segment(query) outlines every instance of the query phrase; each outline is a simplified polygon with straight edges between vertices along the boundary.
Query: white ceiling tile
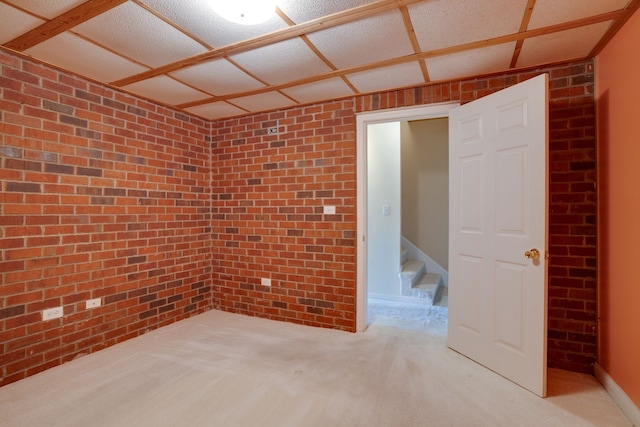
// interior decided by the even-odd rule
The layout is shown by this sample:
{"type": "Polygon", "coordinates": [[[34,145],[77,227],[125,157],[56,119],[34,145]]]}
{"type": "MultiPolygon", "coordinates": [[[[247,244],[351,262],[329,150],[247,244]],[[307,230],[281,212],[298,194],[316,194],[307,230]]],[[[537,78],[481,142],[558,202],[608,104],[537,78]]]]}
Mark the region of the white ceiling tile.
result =
{"type": "Polygon", "coordinates": [[[0,45],[10,41],[24,33],[33,29],[45,22],[19,10],[0,2],[0,45]]]}
{"type": "Polygon", "coordinates": [[[74,32],[81,34],[126,56],[143,64],[155,67],[176,61],[183,58],[205,52],[205,48],[201,45],[139,6],[131,2],[127,2],[74,28],[74,32]]]}
{"type": "Polygon", "coordinates": [[[612,11],[623,9],[630,0],[593,0],[589,1],[581,0],[537,0],[535,4],[529,24],[527,29],[534,29],[557,24],[563,22],[576,20],[612,11]]]}
{"type": "Polygon", "coordinates": [[[295,103],[288,98],[277,92],[271,92],[237,98],[228,100],[233,104],[252,112],[264,110],[270,110],[292,106],[295,103]]]}
{"type": "Polygon", "coordinates": [[[264,23],[253,25],[243,25],[230,22],[217,15],[212,9],[210,0],[177,1],[173,0],[144,0],[144,2],[195,36],[199,38],[213,47],[218,48],[232,44],[287,27],[286,23],[276,15],[264,23]]]}
{"type": "Polygon", "coordinates": [[[387,89],[412,86],[426,83],[425,82],[418,62],[411,62],[402,64],[346,75],[350,82],[355,86],[357,90],[363,93],[379,91],[387,89]]]}
{"type": "Polygon", "coordinates": [[[265,85],[250,76],[225,59],[217,59],[179,70],[170,74],[185,83],[203,90],[214,95],[220,96],[236,92],[244,92],[265,87],[265,85]]]}
{"type": "Polygon", "coordinates": [[[328,15],[340,12],[359,6],[371,3],[376,0],[335,0],[313,1],[287,0],[279,0],[278,6],[287,16],[297,24],[305,22],[328,15]]]}
{"type": "Polygon", "coordinates": [[[608,21],[574,29],[545,35],[525,40],[520,53],[517,66],[526,66],[557,62],[566,60],[579,59],[586,57],[605,33],[611,24],[611,21],[608,21]]]}
{"type": "Polygon", "coordinates": [[[163,75],[144,80],[139,82],[124,86],[124,89],[142,96],[148,98],[172,105],[180,104],[207,98],[209,95],[189,87],[169,77],[163,75]]]}
{"type": "Polygon", "coordinates": [[[439,49],[455,45],[488,39],[518,32],[527,6],[527,0],[493,0],[489,1],[467,0],[447,0],[445,1],[426,1],[408,6],[415,31],[421,50],[426,51],[439,49]]]}
{"type": "Polygon", "coordinates": [[[87,0],[46,0],[48,1],[40,0],[8,0],[9,2],[41,17],[52,19],[64,13],[85,2],[87,0]]]}
{"type": "Polygon", "coordinates": [[[312,43],[338,68],[346,68],[379,62],[391,58],[414,54],[401,14],[397,11],[392,11],[351,23],[342,25],[313,33],[308,36],[312,43]]]}
{"type": "Polygon", "coordinates": [[[246,111],[222,101],[197,106],[185,109],[189,112],[204,118],[212,120],[216,119],[229,117],[247,114],[246,111]]]}
{"type": "Polygon", "coordinates": [[[294,38],[271,45],[234,55],[231,58],[250,73],[270,84],[280,84],[330,72],[331,70],[300,38],[294,38]]]}
{"type": "Polygon", "coordinates": [[[353,90],[340,78],[333,78],[281,90],[293,98],[302,103],[308,103],[323,100],[340,98],[354,94],[353,90]]]}
{"type": "Polygon", "coordinates": [[[506,70],[509,68],[515,48],[516,43],[512,42],[488,47],[430,58],[426,60],[427,67],[430,79],[434,81],[446,80],[464,77],[468,77],[506,70]]]}
{"type": "Polygon", "coordinates": [[[140,73],[147,70],[147,68],[123,58],[77,36],[67,32],[60,34],[24,51],[28,54],[57,66],[97,80],[108,82],[118,80],[127,76],[140,73]]]}

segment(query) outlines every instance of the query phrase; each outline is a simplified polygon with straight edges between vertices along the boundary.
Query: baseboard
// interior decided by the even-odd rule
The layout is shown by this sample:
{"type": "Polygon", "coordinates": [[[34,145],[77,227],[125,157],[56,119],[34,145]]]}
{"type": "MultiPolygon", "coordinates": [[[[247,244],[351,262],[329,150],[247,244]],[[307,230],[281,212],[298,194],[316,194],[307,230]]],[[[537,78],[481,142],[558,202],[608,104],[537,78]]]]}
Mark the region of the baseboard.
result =
{"type": "Polygon", "coordinates": [[[369,293],[368,298],[372,299],[390,301],[397,302],[412,303],[417,304],[432,305],[431,299],[421,298],[416,298],[405,296],[388,295],[382,294],[369,293]]]}
{"type": "Polygon", "coordinates": [[[621,388],[616,383],[600,365],[596,363],[594,367],[594,372],[595,376],[618,406],[620,407],[623,412],[635,426],[640,426],[640,410],[621,388]]]}

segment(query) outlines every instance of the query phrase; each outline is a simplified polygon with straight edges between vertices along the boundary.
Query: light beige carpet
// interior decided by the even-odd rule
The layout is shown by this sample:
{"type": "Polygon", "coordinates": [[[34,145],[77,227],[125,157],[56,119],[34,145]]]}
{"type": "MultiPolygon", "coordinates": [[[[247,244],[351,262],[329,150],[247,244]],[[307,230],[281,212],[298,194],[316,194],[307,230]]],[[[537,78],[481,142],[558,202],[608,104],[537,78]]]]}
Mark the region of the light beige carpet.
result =
{"type": "Polygon", "coordinates": [[[375,426],[631,426],[629,422],[593,377],[556,370],[549,372],[549,398],[542,399],[447,348],[441,320],[403,330],[379,313],[365,333],[357,334],[301,326],[215,311],[211,311],[82,358],[0,389],[0,426],[375,426]]]}

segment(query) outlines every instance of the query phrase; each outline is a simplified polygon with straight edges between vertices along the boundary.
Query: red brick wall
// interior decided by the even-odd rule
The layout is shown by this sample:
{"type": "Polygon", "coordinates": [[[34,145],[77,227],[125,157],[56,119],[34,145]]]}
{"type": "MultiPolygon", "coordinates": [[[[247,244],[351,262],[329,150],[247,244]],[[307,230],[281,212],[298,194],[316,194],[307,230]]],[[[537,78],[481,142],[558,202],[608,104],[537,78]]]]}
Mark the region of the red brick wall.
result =
{"type": "Polygon", "coordinates": [[[72,359],[80,354],[92,352],[210,308],[211,304],[210,124],[41,65],[0,51],[0,386],[72,359]],[[41,310],[63,305],[64,317],[42,322],[41,310]],[[85,300],[101,297],[103,306],[86,310],[85,300]]]}
{"type": "Polygon", "coordinates": [[[594,79],[594,62],[586,62],[552,70],[551,74],[550,131],[550,171],[549,246],[551,257],[549,267],[549,309],[548,356],[549,366],[592,374],[597,352],[596,344],[597,338],[596,226],[596,153],[594,79]]]}
{"type": "Polygon", "coordinates": [[[355,323],[355,210],[356,192],[355,169],[355,122],[353,100],[346,100],[279,112],[229,120],[214,125],[213,148],[213,202],[212,210],[214,221],[214,299],[217,308],[275,319],[353,331],[355,323]],[[323,215],[323,205],[336,205],[336,215],[323,215]],[[261,286],[261,277],[272,278],[272,287],[261,286]],[[278,127],[279,135],[267,134],[270,127],[278,127]]]}
{"type": "Polygon", "coordinates": [[[591,373],[596,344],[595,237],[595,155],[593,77],[593,62],[581,62],[536,70],[370,95],[305,107],[217,122],[213,130],[213,154],[214,280],[214,300],[217,308],[261,317],[350,330],[355,330],[355,233],[356,227],[355,114],[359,112],[450,101],[468,102],[543,72],[550,72],[550,165],[549,366],[591,373]],[[336,215],[322,215],[324,204],[338,206],[336,215]],[[273,279],[271,288],[260,285],[261,276],[273,279]],[[278,127],[279,135],[268,135],[269,127],[278,127]]]}

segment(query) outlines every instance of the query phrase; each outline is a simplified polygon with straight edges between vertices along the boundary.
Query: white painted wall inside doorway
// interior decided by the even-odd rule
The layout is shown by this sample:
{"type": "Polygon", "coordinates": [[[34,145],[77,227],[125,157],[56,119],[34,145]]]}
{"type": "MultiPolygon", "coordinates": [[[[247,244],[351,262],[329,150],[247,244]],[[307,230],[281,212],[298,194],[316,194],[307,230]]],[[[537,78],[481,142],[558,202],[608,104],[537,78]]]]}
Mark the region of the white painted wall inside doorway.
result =
{"type": "Polygon", "coordinates": [[[368,184],[367,203],[368,218],[367,227],[367,262],[368,290],[373,293],[387,295],[400,295],[401,288],[399,279],[400,261],[401,206],[400,159],[400,122],[388,122],[369,125],[367,144],[367,180],[368,184]]]}

